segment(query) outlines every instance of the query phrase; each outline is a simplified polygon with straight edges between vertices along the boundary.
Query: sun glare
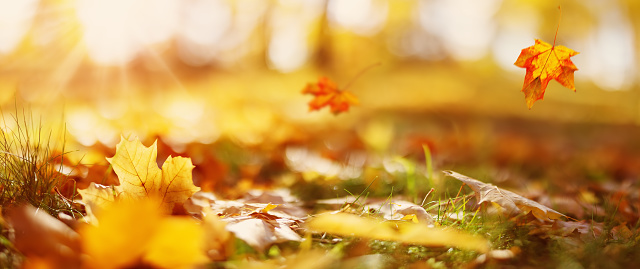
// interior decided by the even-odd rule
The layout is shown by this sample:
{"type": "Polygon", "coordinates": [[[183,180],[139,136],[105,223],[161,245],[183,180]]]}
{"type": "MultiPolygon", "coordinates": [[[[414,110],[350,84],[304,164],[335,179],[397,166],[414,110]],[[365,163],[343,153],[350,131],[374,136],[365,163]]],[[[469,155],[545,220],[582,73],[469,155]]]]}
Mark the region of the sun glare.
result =
{"type": "Polygon", "coordinates": [[[90,57],[99,64],[112,65],[121,65],[130,61],[140,52],[149,45],[165,41],[173,37],[178,21],[177,10],[179,6],[179,2],[175,0],[169,0],[151,1],[147,0],[139,1],[117,0],[104,1],[98,0],[79,0],[76,7],[78,16],[84,29],[84,40],[90,57]]]}
{"type": "Polygon", "coordinates": [[[5,54],[11,52],[20,42],[30,27],[38,5],[38,0],[22,0],[18,1],[12,0],[0,0],[0,54],[5,54]]]}

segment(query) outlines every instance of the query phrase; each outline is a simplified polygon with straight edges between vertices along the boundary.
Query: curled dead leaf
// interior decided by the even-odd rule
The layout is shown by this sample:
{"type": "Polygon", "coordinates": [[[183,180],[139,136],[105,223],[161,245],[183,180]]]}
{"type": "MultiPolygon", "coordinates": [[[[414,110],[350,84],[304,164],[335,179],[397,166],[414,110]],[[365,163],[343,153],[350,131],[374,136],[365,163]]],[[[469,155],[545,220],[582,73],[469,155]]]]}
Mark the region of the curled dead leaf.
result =
{"type": "Polygon", "coordinates": [[[205,241],[206,239],[205,247],[206,253],[209,258],[214,261],[220,261],[225,260],[234,252],[234,235],[226,229],[227,223],[222,220],[217,216],[213,215],[207,215],[203,221],[203,227],[205,234],[205,241]]]}
{"type": "Polygon", "coordinates": [[[521,196],[510,191],[501,189],[491,184],[485,183],[458,173],[453,171],[443,171],[445,174],[455,178],[466,184],[474,191],[478,204],[486,202],[496,204],[505,210],[507,214],[512,215],[520,214],[521,213],[526,214],[530,212],[537,218],[543,220],[549,219],[554,220],[558,219],[562,217],[566,217],[565,215],[539,203],[521,196]]]}
{"type": "Polygon", "coordinates": [[[81,252],[81,242],[78,234],[62,222],[56,219],[44,211],[37,209],[31,205],[23,205],[7,210],[6,219],[10,223],[14,230],[14,236],[13,240],[15,247],[29,259],[34,258],[34,263],[45,264],[51,268],[79,268],[81,262],[80,258],[77,254],[81,252]]]}
{"type": "MultiPolygon", "coordinates": [[[[258,250],[261,251],[275,243],[290,241],[300,241],[302,238],[291,227],[297,226],[306,215],[306,211],[301,208],[287,204],[276,205],[269,203],[248,203],[243,200],[217,200],[214,194],[203,192],[198,192],[191,197],[185,204],[185,208],[189,213],[199,217],[205,219],[205,226],[210,225],[216,226],[208,229],[219,228],[220,225],[216,223],[221,221],[225,223],[224,227],[238,238],[244,241],[249,245],[258,250]],[[218,220],[209,219],[212,217],[216,218],[223,217],[218,220]],[[206,224],[207,220],[215,224],[206,224]]],[[[276,194],[269,194],[276,201],[283,199],[275,199],[276,194]]],[[[213,255],[220,255],[214,252],[213,255]]]]}

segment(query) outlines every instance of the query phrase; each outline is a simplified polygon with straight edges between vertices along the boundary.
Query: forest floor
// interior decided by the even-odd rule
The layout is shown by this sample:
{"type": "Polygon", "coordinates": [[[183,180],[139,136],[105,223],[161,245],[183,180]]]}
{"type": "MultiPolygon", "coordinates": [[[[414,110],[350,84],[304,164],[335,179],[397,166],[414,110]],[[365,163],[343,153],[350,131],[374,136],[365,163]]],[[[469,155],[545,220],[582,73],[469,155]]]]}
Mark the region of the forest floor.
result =
{"type": "MultiPolygon", "coordinates": [[[[185,264],[216,268],[278,268],[282,266],[312,268],[512,268],[628,268],[640,266],[639,227],[640,211],[640,128],[634,125],[624,125],[526,120],[514,117],[499,117],[442,110],[419,113],[390,112],[377,114],[363,120],[354,128],[316,128],[291,124],[285,138],[267,138],[265,143],[249,145],[224,137],[211,144],[192,143],[177,151],[159,138],[157,142],[157,162],[164,172],[163,162],[168,155],[189,157],[194,163],[193,183],[202,190],[173,208],[169,215],[196,220],[208,228],[209,216],[216,216],[226,224],[227,236],[219,230],[213,234],[205,228],[207,259],[183,260],[185,264]],[[482,182],[463,184],[455,173],[440,171],[454,171],[482,182]]],[[[40,266],[96,268],[127,267],[170,267],[171,262],[139,253],[121,264],[97,265],[79,254],[128,252],[106,246],[93,250],[82,227],[94,216],[93,205],[75,191],[94,187],[91,182],[107,185],[122,185],[112,166],[63,163],[81,173],[67,173],[63,186],[56,186],[55,192],[68,198],[71,210],[46,210],[80,236],[69,243],[52,222],[23,217],[20,212],[32,212],[25,209],[5,210],[3,252],[1,259],[4,265],[32,268],[40,266]],[[20,236],[20,225],[52,232],[41,235],[58,247],[71,244],[72,254],[61,254],[42,244],[35,246],[29,242],[43,239],[20,236]]],[[[117,154],[116,149],[97,146],[90,149],[110,158],[117,154]]],[[[146,221],[129,219],[124,227],[146,221]]],[[[170,246],[164,255],[189,256],[183,252],[170,254],[170,246]]],[[[143,141],[145,147],[154,141],[143,141]]]]}

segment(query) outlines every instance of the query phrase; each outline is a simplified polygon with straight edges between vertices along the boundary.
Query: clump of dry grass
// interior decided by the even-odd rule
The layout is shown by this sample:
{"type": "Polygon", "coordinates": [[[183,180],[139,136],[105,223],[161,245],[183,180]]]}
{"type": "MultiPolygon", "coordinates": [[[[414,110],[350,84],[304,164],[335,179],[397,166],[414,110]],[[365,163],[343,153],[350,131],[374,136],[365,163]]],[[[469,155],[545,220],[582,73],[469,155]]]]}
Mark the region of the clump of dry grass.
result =
{"type": "Polygon", "coordinates": [[[72,215],[78,213],[71,199],[64,197],[58,190],[67,180],[67,176],[61,173],[64,154],[64,135],[62,145],[58,145],[52,138],[53,130],[45,131],[41,121],[35,122],[30,113],[16,109],[9,120],[4,115],[0,124],[0,203],[3,207],[26,202],[46,211],[55,216],[60,212],[65,212],[72,215]]]}

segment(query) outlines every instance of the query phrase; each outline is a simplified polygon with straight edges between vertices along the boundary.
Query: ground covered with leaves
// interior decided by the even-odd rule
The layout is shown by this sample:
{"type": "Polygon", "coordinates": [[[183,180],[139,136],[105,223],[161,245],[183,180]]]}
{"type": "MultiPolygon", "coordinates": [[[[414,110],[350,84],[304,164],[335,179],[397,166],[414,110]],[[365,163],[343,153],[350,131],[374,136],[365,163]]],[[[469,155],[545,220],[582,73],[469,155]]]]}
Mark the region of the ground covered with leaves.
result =
{"type": "Polygon", "coordinates": [[[388,113],[367,119],[351,128],[315,129],[309,126],[290,124],[293,135],[273,143],[248,146],[226,137],[210,144],[191,143],[179,150],[168,146],[161,137],[145,139],[123,136],[114,149],[95,145],[82,154],[104,158],[104,164],[88,164],[68,159],[61,145],[51,145],[48,131],[18,112],[12,125],[3,129],[2,152],[2,267],[45,268],[344,268],[492,268],[499,267],[628,268],[640,265],[638,224],[640,199],[637,179],[640,175],[640,144],[635,141],[640,129],[634,126],[536,121],[476,115],[443,110],[420,113],[388,113]]]}

